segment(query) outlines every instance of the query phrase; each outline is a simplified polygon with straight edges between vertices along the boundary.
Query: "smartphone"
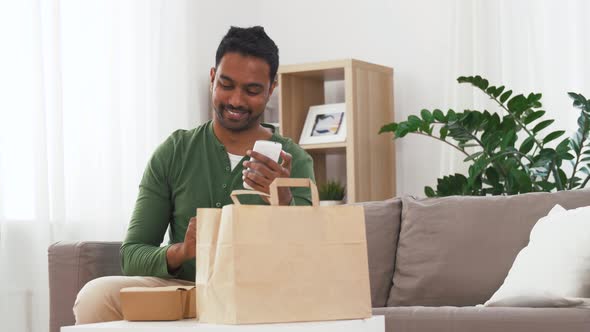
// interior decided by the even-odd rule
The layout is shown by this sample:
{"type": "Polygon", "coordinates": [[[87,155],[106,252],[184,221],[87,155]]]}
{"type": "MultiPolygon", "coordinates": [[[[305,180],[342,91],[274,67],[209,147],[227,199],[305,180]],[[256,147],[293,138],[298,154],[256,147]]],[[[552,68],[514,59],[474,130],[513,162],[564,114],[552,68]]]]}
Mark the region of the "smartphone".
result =
{"type": "MultiPolygon", "coordinates": [[[[276,162],[278,162],[282,149],[282,145],[281,143],[265,140],[257,140],[254,145],[253,150],[266,156],[276,162]]],[[[252,190],[254,188],[250,187],[244,180],[243,184],[244,188],[252,190]]],[[[255,158],[251,157],[249,161],[255,161],[255,158]]],[[[248,171],[252,171],[249,168],[248,171]]]]}

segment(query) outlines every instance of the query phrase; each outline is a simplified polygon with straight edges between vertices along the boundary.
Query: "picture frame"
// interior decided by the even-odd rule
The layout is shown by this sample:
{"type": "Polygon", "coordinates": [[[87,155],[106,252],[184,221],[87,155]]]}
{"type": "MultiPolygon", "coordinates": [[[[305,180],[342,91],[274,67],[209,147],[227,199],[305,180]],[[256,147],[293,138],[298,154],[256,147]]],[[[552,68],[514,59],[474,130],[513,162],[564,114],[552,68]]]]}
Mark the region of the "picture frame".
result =
{"type": "Polygon", "coordinates": [[[315,105],[310,107],[306,118],[299,142],[300,145],[328,143],[342,142],[346,141],[346,103],[336,103],[334,104],[315,105]]]}

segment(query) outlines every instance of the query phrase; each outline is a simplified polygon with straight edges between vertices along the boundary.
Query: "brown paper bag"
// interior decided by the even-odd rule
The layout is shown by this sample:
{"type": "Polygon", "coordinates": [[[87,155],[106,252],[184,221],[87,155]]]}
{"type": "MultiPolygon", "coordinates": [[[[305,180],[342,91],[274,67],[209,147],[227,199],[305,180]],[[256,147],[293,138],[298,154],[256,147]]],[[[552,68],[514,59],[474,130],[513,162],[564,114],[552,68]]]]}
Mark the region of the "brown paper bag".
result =
{"type": "Polygon", "coordinates": [[[317,188],[309,179],[275,179],[271,187],[271,206],[253,205],[240,205],[235,195],[248,194],[267,194],[253,191],[235,191],[231,194],[235,204],[225,206],[221,209],[198,209],[196,275],[197,299],[197,317],[202,323],[235,324],[288,322],[367,318],[371,316],[371,306],[363,206],[335,206],[319,207],[317,188]],[[278,206],[277,186],[308,187],[312,189],[313,206],[278,206]]]}

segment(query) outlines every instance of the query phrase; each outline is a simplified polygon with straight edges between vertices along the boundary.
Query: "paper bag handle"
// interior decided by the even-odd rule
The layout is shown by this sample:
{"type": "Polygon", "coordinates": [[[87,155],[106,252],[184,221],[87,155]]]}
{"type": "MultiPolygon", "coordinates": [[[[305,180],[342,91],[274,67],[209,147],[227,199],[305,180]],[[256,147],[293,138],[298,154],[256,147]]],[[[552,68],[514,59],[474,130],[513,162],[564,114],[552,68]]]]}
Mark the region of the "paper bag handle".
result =
{"type": "Polygon", "coordinates": [[[279,205],[278,187],[307,187],[311,189],[312,201],[312,206],[319,206],[319,196],[318,191],[316,186],[311,179],[307,178],[276,178],[270,185],[270,204],[274,206],[279,205]]]}
{"type": "Polygon", "coordinates": [[[270,195],[263,192],[251,190],[235,190],[231,192],[230,197],[235,205],[241,205],[237,197],[239,195],[257,195],[271,198],[270,199],[270,205],[277,206],[279,205],[278,191],[278,187],[307,187],[311,189],[312,199],[312,206],[319,206],[319,196],[318,191],[316,186],[311,179],[307,178],[276,178],[270,185],[270,195]]]}
{"type": "Polygon", "coordinates": [[[270,197],[270,195],[263,192],[251,190],[233,190],[230,195],[230,197],[235,205],[241,205],[237,197],[237,195],[257,195],[261,196],[270,197]]]}

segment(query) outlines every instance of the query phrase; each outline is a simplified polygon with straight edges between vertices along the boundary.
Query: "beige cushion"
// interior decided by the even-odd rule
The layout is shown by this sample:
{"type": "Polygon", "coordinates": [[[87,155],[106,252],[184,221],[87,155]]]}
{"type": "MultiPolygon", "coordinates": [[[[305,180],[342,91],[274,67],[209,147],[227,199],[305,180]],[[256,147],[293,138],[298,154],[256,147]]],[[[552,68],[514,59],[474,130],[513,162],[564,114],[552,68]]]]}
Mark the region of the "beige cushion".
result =
{"type": "Polygon", "coordinates": [[[559,205],[555,205],[548,215],[540,219],[534,226],[530,234],[528,245],[519,252],[503,284],[485,304],[487,306],[554,307],[585,307],[590,304],[590,206],[567,210],[559,205]]]}
{"type": "Polygon", "coordinates": [[[403,199],[402,221],[393,284],[388,302],[388,306],[408,306],[412,305],[439,306],[445,305],[466,306],[484,303],[502,284],[518,252],[527,245],[530,232],[537,220],[548,213],[555,204],[559,204],[568,209],[590,205],[590,190],[566,191],[555,193],[535,193],[512,196],[480,197],[459,196],[429,199],[416,199],[408,196],[403,199]]]}
{"type": "Polygon", "coordinates": [[[388,199],[390,200],[359,203],[364,206],[366,229],[369,270],[370,283],[372,303],[372,307],[385,307],[391,287],[393,275],[395,254],[399,233],[401,218],[401,198],[388,199]]]}

